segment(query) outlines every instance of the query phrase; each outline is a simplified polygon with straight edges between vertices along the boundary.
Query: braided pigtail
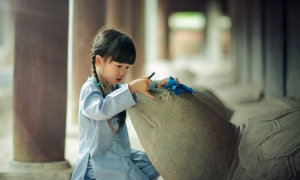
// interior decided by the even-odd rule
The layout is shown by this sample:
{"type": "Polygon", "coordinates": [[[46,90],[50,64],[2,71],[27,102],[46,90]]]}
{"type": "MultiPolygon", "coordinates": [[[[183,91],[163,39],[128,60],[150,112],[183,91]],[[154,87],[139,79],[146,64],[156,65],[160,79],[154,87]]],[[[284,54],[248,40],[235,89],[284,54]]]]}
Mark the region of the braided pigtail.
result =
{"type": "MultiPolygon", "coordinates": [[[[119,118],[119,121],[118,122],[120,127],[123,127],[125,123],[126,119],[126,113],[127,115],[126,110],[123,111],[118,114],[119,118]]],[[[118,83],[115,87],[117,89],[120,87],[118,83]]]]}
{"type": "Polygon", "coordinates": [[[118,122],[120,127],[123,127],[125,123],[126,119],[126,110],[125,110],[119,113],[119,121],[118,122]]]}
{"type": "Polygon", "coordinates": [[[101,83],[99,80],[98,75],[96,69],[95,60],[96,62],[96,55],[92,55],[92,61],[93,71],[93,75],[95,78],[97,82],[96,84],[99,88],[104,98],[105,98],[106,94],[105,96],[105,91],[104,93],[101,87],[100,89],[101,83]]]}
{"type": "MultiPolygon", "coordinates": [[[[102,91],[104,90],[100,87],[101,85],[98,76],[96,69],[95,60],[96,62],[96,55],[92,55],[92,61],[93,71],[93,75],[95,78],[97,82],[97,86],[98,86],[103,96],[104,99],[106,95],[107,94],[102,91]]],[[[120,127],[123,127],[125,123],[126,119],[126,110],[125,110],[119,113],[119,119],[118,123],[120,127]]]]}
{"type": "Polygon", "coordinates": [[[96,55],[92,55],[92,63],[93,71],[93,75],[97,82],[98,83],[100,83],[96,69],[95,61],[96,57],[96,55]]]}

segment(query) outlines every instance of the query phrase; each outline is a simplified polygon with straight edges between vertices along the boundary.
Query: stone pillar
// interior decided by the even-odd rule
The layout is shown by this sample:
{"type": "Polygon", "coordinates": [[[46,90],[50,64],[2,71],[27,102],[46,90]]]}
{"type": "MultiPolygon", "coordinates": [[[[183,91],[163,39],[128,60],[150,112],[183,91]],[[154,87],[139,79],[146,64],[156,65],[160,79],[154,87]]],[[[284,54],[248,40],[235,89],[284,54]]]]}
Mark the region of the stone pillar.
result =
{"type": "Polygon", "coordinates": [[[168,52],[169,52],[168,48],[169,34],[168,21],[169,11],[168,4],[171,3],[169,0],[159,0],[158,3],[158,26],[157,24],[158,30],[158,41],[157,45],[158,59],[168,59],[169,57],[168,52]]]}
{"type": "MultiPolygon", "coordinates": [[[[70,166],[65,160],[64,156],[65,146],[66,112],[67,84],[67,65],[68,31],[68,14],[69,2],[58,0],[15,0],[15,51],[14,74],[14,111],[13,134],[13,147],[14,151],[13,155],[14,163],[14,167],[33,167],[37,170],[47,163],[58,163],[48,171],[52,171],[58,168],[69,168],[70,166]],[[62,166],[59,165],[66,164],[62,166]]],[[[44,175],[42,179],[47,179],[45,173],[44,175]]]]}
{"type": "Polygon", "coordinates": [[[230,53],[231,66],[233,70],[235,77],[239,77],[238,60],[237,54],[238,50],[238,37],[237,18],[237,11],[238,7],[237,0],[229,0],[228,3],[228,7],[229,15],[231,19],[232,22],[231,31],[230,50],[229,55],[230,53]]]}
{"type": "Polygon", "coordinates": [[[230,0],[228,4],[229,14],[232,21],[231,34],[232,39],[231,40],[230,55],[232,63],[232,67],[236,76],[237,80],[242,83],[249,83],[253,82],[253,78],[255,78],[256,83],[260,85],[262,84],[262,68],[260,63],[262,63],[262,49],[257,49],[262,47],[262,45],[258,43],[263,39],[257,39],[256,34],[258,38],[263,35],[259,34],[262,30],[260,20],[255,18],[263,18],[259,13],[260,9],[259,2],[247,1],[230,0]],[[257,44],[258,48],[253,46],[257,44]],[[255,58],[259,58],[261,55],[260,59],[253,59],[255,58]],[[255,55],[252,54],[255,53],[255,55]],[[258,71],[258,73],[255,72],[258,71]]]}
{"type": "Polygon", "coordinates": [[[13,160],[10,165],[13,170],[13,173],[5,173],[2,177],[9,179],[53,179],[53,175],[59,179],[65,179],[69,178],[71,171],[70,164],[64,159],[65,146],[67,83],[68,32],[69,0],[48,0],[44,1],[36,0],[15,0],[15,49],[13,99],[14,109],[13,138],[13,160]],[[68,170],[61,172],[66,169],[68,170]]]}
{"type": "MultiPolygon", "coordinates": [[[[157,31],[155,31],[156,30],[158,29],[157,24],[157,22],[158,0],[145,0],[145,10],[144,8],[145,16],[145,40],[144,38],[145,44],[145,62],[146,64],[150,62],[150,61],[154,61],[157,60],[157,45],[159,41],[158,40],[157,31]],[[155,29],[154,31],[153,30],[154,29],[155,29]]],[[[145,72],[146,74],[150,74],[152,70],[148,70],[146,71],[151,71],[149,72],[145,72]]]]}
{"type": "Polygon", "coordinates": [[[284,43],[285,39],[284,34],[284,5],[285,1],[283,0],[274,1],[270,0],[266,0],[265,15],[265,21],[264,25],[265,33],[264,31],[265,37],[265,57],[266,62],[265,87],[267,95],[276,96],[285,96],[285,84],[284,80],[285,74],[285,63],[286,59],[284,49],[284,43]]]}
{"type": "MultiPolygon", "coordinates": [[[[116,3],[114,6],[121,6],[116,8],[118,8],[122,7],[122,9],[119,9],[121,14],[114,19],[110,19],[110,22],[107,23],[112,24],[118,24],[125,33],[131,37],[135,45],[137,55],[139,51],[139,48],[135,42],[134,37],[133,29],[138,26],[137,22],[135,20],[133,15],[134,13],[139,7],[135,6],[134,2],[136,1],[134,0],[126,0],[126,3],[121,5],[119,4],[117,5],[116,3]]],[[[134,65],[130,68],[125,77],[122,81],[122,83],[127,83],[132,81],[134,79],[139,77],[134,77],[134,71],[137,69],[135,68],[140,60],[137,57],[134,65]]],[[[114,7],[112,6],[111,6],[112,9],[114,7]]],[[[113,11],[113,9],[110,10],[113,11]]]]}
{"type": "Polygon", "coordinates": [[[220,28],[218,20],[219,20],[220,16],[220,5],[219,1],[215,0],[212,0],[207,3],[206,9],[207,7],[206,14],[207,18],[206,33],[206,57],[209,61],[218,62],[222,58],[221,53],[221,49],[220,32],[220,28]]]}
{"type": "Polygon", "coordinates": [[[90,52],[92,45],[92,41],[98,30],[102,28],[105,24],[105,10],[106,0],[75,0],[74,3],[73,31],[72,54],[72,75],[71,79],[72,83],[72,90],[70,91],[72,95],[71,102],[71,122],[77,122],[78,107],[78,103],[80,90],[83,84],[91,73],[92,64],[91,63],[90,52]]]}
{"type": "Polygon", "coordinates": [[[131,24],[132,30],[132,37],[135,44],[136,50],[136,61],[131,71],[132,71],[132,80],[143,76],[144,71],[145,57],[144,53],[145,41],[144,43],[145,36],[144,38],[145,32],[145,24],[144,20],[145,15],[144,6],[144,0],[135,1],[135,0],[133,2],[133,6],[132,16],[131,21],[132,19],[132,26],[131,24]]]}
{"type": "Polygon", "coordinates": [[[252,2],[251,6],[249,6],[251,11],[251,28],[250,26],[251,32],[251,44],[252,72],[252,76],[251,78],[253,83],[258,85],[262,87],[264,86],[264,65],[263,52],[264,44],[263,37],[264,39],[263,32],[263,2],[260,0],[254,0],[250,1],[252,2]]]}
{"type": "Polygon", "coordinates": [[[66,112],[67,74],[68,19],[68,1],[52,0],[41,1],[37,0],[15,0],[16,11],[15,38],[14,88],[14,160],[25,162],[41,162],[64,161],[66,112]]]}
{"type": "Polygon", "coordinates": [[[248,39],[249,31],[249,27],[248,14],[247,1],[237,1],[237,12],[236,16],[237,36],[237,59],[238,63],[239,81],[243,83],[249,83],[251,75],[250,74],[251,70],[250,69],[250,61],[248,49],[249,47],[249,37],[248,39]]]}
{"type": "Polygon", "coordinates": [[[109,28],[118,29],[123,28],[123,24],[122,18],[124,18],[123,15],[124,10],[124,6],[127,6],[125,1],[119,0],[106,0],[106,27],[109,28]]]}
{"type": "Polygon", "coordinates": [[[133,38],[133,29],[138,25],[136,21],[136,17],[134,17],[134,15],[139,9],[138,3],[134,0],[126,0],[126,4],[123,5],[122,15],[123,19],[121,19],[122,25],[122,29],[124,29],[129,36],[133,38]]]}
{"type": "Polygon", "coordinates": [[[137,78],[142,76],[143,71],[144,55],[144,15],[144,0],[139,1],[131,0],[124,1],[120,0],[106,0],[107,3],[106,8],[106,27],[115,29],[122,30],[131,37],[135,45],[137,55],[135,64],[132,67],[128,72],[125,78],[121,83],[127,83],[137,78]]]}
{"type": "Polygon", "coordinates": [[[286,24],[287,28],[286,32],[287,36],[286,38],[287,42],[286,47],[287,52],[286,81],[286,94],[288,97],[300,99],[300,82],[299,84],[300,76],[300,71],[299,73],[300,65],[300,50],[299,52],[300,46],[300,39],[299,35],[300,29],[300,18],[299,13],[300,5],[300,1],[296,0],[288,0],[290,1],[286,1],[286,8],[287,6],[286,15],[286,24]]]}

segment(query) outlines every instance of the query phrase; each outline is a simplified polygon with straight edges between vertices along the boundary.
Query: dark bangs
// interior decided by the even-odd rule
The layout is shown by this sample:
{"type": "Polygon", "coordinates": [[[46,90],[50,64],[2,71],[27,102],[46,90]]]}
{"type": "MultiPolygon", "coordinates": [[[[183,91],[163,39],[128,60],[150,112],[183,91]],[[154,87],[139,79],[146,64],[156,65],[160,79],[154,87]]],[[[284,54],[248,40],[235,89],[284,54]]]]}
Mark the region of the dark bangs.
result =
{"type": "Polygon", "coordinates": [[[115,61],[119,63],[134,64],[136,58],[136,54],[135,47],[132,41],[128,36],[124,34],[120,34],[111,44],[108,48],[105,54],[105,59],[107,58],[111,58],[112,61],[115,61]]]}

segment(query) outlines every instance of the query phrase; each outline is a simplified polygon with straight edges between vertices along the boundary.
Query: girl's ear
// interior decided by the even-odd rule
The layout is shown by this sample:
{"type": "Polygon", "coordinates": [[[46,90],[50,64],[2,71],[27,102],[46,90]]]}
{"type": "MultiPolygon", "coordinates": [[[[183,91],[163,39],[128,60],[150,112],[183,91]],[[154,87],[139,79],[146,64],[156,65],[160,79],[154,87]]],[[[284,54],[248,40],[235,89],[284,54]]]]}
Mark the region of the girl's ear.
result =
{"type": "Polygon", "coordinates": [[[101,67],[102,64],[103,66],[104,60],[100,55],[96,55],[96,58],[95,65],[101,67]]]}

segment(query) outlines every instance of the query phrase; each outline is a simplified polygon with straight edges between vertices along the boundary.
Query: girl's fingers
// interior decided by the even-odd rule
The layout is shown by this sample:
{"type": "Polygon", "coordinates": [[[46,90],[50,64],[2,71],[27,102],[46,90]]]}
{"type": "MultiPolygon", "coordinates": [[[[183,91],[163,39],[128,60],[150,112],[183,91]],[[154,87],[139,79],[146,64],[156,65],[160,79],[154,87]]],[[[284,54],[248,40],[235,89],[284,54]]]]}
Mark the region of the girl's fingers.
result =
{"type": "Polygon", "coordinates": [[[148,84],[149,86],[152,82],[152,80],[150,79],[147,78],[149,77],[144,77],[140,79],[142,79],[146,80],[146,81],[148,84]]]}
{"type": "Polygon", "coordinates": [[[176,78],[177,83],[180,84],[180,80],[179,82],[178,78],[176,78]]]}
{"type": "Polygon", "coordinates": [[[143,92],[143,94],[152,99],[154,99],[154,95],[153,97],[148,91],[144,91],[146,92],[143,92]]]}

